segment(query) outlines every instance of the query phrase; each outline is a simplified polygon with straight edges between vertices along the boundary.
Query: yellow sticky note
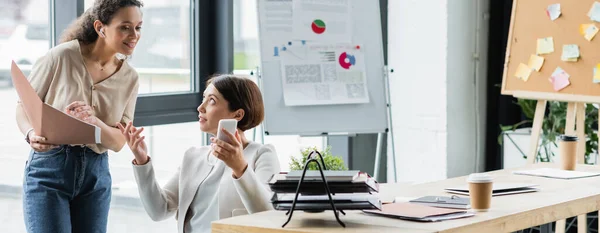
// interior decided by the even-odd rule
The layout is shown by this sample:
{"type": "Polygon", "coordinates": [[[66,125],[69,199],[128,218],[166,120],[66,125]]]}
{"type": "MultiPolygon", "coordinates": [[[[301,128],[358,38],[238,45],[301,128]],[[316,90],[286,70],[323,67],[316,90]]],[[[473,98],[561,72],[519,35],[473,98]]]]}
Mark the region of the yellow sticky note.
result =
{"type": "Polygon", "coordinates": [[[529,77],[531,73],[531,68],[530,68],[526,65],[522,63],[520,63],[515,74],[516,77],[525,81],[525,82],[528,81],[529,77]]]}
{"type": "Polygon", "coordinates": [[[582,34],[586,40],[591,41],[600,30],[599,29],[595,24],[581,24],[580,27],[580,34],[582,34]]]}
{"type": "Polygon", "coordinates": [[[600,83],[600,72],[598,72],[600,69],[600,64],[597,64],[595,68],[594,66],[593,82],[596,83],[600,83]]]}
{"type": "Polygon", "coordinates": [[[537,47],[536,52],[538,55],[543,54],[548,54],[554,52],[554,48],[553,37],[547,37],[545,38],[539,38],[537,41],[537,47]]]}
{"type": "Polygon", "coordinates": [[[562,61],[573,62],[577,62],[578,60],[578,58],[567,58],[562,61]]]}
{"type": "Polygon", "coordinates": [[[534,69],[539,72],[542,67],[544,62],[544,58],[536,55],[531,55],[528,63],[528,67],[530,67],[533,69],[534,69]]]}

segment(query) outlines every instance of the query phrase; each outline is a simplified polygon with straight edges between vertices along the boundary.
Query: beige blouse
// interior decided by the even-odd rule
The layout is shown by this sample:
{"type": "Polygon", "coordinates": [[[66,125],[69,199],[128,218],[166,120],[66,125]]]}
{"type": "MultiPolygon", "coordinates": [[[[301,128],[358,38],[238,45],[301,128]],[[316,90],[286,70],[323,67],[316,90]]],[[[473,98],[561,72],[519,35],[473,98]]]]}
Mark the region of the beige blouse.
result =
{"type": "MultiPolygon", "coordinates": [[[[98,119],[110,126],[116,127],[116,122],[127,123],[133,120],[139,85],[137,72],[124,61],[120,69],[110,77],[94,85],[93,80],[87,69],[77,39],[58,45],[51,49],[35,63],[28,79],[40,98],[49,105],[64,112],[65,107],[75,101],[83,101],[93,108],[98,119]]],[[[97,153],[102,153],[108,150],[100,144],[86,145],[97,153]]]]}

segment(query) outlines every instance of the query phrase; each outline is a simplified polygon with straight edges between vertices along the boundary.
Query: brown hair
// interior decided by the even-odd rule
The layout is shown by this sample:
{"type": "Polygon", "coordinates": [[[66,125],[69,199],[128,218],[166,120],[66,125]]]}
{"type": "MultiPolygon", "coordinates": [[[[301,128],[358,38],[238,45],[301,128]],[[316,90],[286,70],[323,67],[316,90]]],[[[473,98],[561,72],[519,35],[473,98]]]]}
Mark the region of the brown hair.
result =
{"type": "Polygon", "coordinates": [[[126,7],[135,6],[141,8],[144,4],[138,0],[95,0],[93,6],[87,10],[64,31],[61,38],[60,43],[70,41],[76,39],[85,44],[89,44],[94,42],[98,39],[98,35],[93,25],[95,20],[98,20],[104,24],[108,25],[119,9],[126,7]]]}
{"type": "Polygon", "coordinates": [[[252,80],[232,75],[218,75],[211,78],[207,81],[207,86],[211,84],[217,89],[228,102],[228,107],[230,111],[235,111],[239,109],[244,109],[244,116],[238,123],[238,127],[242,132],[253,128],[259,125],[264,120],[264,106],[261,92],[258,86],[252,80]]]}

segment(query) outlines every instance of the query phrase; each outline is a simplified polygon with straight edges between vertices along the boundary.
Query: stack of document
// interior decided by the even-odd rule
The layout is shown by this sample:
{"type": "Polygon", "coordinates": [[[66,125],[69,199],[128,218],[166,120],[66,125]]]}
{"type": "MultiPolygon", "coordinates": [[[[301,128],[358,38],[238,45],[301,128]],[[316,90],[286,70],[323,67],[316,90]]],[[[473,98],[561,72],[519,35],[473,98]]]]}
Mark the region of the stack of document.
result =
{"type": "MultiPolygon", "coordinates": [[[[332,197],[336,209],[349,210],[379,209],[381,209],[381,202],[377,196],[361,194],[334,194],[332,197]]],[[[328,195],[304,195],[300,194],[297,200],[295,210],[311,210],[315,211],[320,210],[330,210],[332,209],[330,200],[328,195]]],[[[271,200],[276,210],[286,210],[291,209],[295,195],[294,193],[278,194],[276,192],[271,200]]]]}
{"type": "MultiPolygon", "coordinates": [[[[379,185],[373,178],[369,177],[366,173],[356,172],[356,175],[350,175],[351,178],[343,178],[339,174],[348,174],[348,171],[328,171],[325,174],[331,193],[371,193],[379,191],[379,185]]],[[[273,192],[282,193],[295,193],[300,179],[298,176],[294,175],[295,171],[293,171],[287,174],[276,174],[270,179],[269,184],[270,187],[273,192]]],[[[326,190],[321,177],[319,171],[307,171],[300,191],[303,194],[325,194],[326,190]]]]}
{"type": "Polygon", "coordinates": [[[366,213],[401,219],[422,222],[433,222],[474,216],[474,213],[465,210],[453,209],[439,208],[405,202],[401,202],[399,203],[394,203],[383,205],[381,210],[362,210],[366,213]]]}
{"type": "MultiPolygon", "coordinates": [[[[320,171],[311,170],[306,172],[298,190],[298,186],[301,180],[303,171],[294,171],[287,173],[276,174],[268,181],[271,190],[275,193],[271,201],[275,209],[280,210],[290,210],[297,191],[298,191],[298,197],[294,210],[316,211],[327,210],[332,210],[330,198],[325,187],[325,183],[322,178],[320,171]]],[[[350,171],[335,171],[325,170],[324,175],[330,191],[332,200],[337,210],[350,210],[381,209],[381,202],[378,196],[372,194],[379,191],[379,187],[377,182],[367,174],[356,170],[350,171]]]]}
{"type": "MultiPolygon", "coordinates": [[[[332,181],[352,181],[358,178],[361,172],[357,170],[343,171],[338,171],[324,170],[323,174],[329,182],[332,181]]],[[[322,180],[320,171],[316,170],[310,170],[305,172],[304,181],[311,180],[322,180]]],[[[298,181],[302,178],[303,171],[299,170],[289,171],[285,176],[287,180],[294,180],[298,181]]]]}

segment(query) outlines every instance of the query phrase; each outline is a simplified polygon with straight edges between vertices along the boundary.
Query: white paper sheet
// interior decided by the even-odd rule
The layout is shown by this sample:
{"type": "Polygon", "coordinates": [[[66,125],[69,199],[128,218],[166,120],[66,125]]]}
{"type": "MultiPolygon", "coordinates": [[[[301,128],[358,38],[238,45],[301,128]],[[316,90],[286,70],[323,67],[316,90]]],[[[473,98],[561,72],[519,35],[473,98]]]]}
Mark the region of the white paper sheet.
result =
{"type": "Polygon", "coordinates": [[[525,175],[545,177],[549,178],[568,179],[584,178],[588,177],[599,176],[599,173],[586,172],[578,171],[573,171],[557,169],[549,168],[538,168],[540,169],[528,170],[514,171],[513,174],[525,175]]]}
{"type": "Polygon", "coordinates": [[[336,43],[351,42],[352,30],[353,21],[351,17],[351,6],[349,0],[293,0],[293,38],[297,40],[305,40],[336,43]]]}
{"type": "Polygon", "coordinates": [[[290,47],[281,53],[281,59],[282,81],[285,105],[289,106],[308,105],[343,104],[362,103],[368,103],[369,99],[364,61],[363,48],[346,44],[342,45],[303,45],[290,47]]]}
{"type": "Polygon", "coordinates": [[[262,51],[261,52],[262,60],[268,61],[277,60],[279,59],[279,55],[283,47],[286,46],[286,43],[292,39],[293,28],[293,21],[292,0],[262,0],[259,4],[259,13],[261,37],[265,45],[261,46],[262,51]]]}

